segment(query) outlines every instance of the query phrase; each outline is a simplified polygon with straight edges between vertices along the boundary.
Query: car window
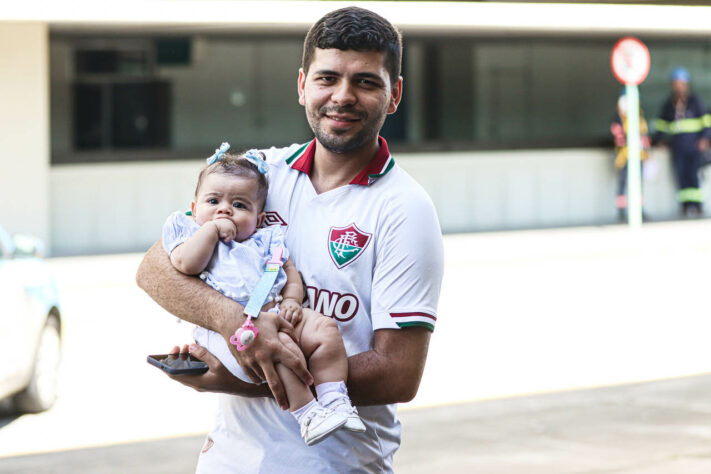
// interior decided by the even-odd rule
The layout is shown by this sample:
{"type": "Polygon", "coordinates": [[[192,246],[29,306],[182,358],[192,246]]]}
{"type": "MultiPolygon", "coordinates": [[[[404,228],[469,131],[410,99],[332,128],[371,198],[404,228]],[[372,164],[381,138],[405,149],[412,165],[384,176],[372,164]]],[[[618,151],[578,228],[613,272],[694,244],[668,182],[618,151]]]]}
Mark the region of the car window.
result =
{"type": "Polygon", "coordinates": [[[11,258],[14,249],[14,245],[11,236],[0,226],[0,259],[6,259],[11,258]]]}

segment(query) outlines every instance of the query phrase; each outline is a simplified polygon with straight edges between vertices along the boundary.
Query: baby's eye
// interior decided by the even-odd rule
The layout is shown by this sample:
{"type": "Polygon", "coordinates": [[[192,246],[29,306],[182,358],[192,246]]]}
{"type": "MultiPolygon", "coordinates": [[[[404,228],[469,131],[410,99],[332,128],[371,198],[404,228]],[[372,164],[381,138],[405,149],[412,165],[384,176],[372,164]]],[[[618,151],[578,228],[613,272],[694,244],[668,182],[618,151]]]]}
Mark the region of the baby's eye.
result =
{"type": "Polygon", "coordinates": [[[211,198],[206,201],[210,204],[214,205],[218,204],[218,200],[215,198],[211,198]]]}
{"type": "Polygon", "coordinates": [[[236,202],[232,205],[236,208],[244,208],[247,207],[243,204],[239,202],[236,202]]]}

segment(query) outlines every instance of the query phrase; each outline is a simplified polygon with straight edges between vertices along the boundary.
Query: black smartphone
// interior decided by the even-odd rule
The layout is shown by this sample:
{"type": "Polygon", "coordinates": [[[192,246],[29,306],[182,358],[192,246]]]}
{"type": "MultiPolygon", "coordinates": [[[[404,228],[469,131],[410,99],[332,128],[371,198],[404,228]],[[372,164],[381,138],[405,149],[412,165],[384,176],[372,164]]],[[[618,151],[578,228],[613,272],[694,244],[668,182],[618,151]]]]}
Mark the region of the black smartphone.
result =
{"type": "Polygon", "coordinates": [[[189,354],[162,354],[160,355],[150,355],[146,358],[148,363],[155,366],[172,375],[197,374],[205,373],[209,368],[206,363],[189,354]]]}

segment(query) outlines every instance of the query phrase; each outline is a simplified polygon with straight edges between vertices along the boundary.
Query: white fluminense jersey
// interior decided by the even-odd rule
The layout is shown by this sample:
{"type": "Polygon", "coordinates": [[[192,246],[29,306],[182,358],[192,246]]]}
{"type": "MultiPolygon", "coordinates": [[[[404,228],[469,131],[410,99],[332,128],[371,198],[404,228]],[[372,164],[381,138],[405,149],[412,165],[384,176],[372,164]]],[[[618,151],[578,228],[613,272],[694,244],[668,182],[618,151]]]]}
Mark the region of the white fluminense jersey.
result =
{"type": "MultiPolygon", "coordinates": [[[[434,329],[443,268],[443,256],[441,232],[433,205],[424,190],[395,164],[382,137],[380,151],[364,171],[348,185],[318,195],[309,178],[314,158],[315,142],[278,149],[263,150],[270,165],[269,177],[270,187],[266,208],[268,225],[281,225],[286,234],[286,244],[307,288],[310,307],[337,321],[348,356],[372,350],[375,330],[422,326],[434,329]]],[[[386,472],[392,471],[392,457],[400,442],[400,425],[395,414],[395,405],[357,407],[368,429],[363,435],[341,430],[318,445],[308,448],[300,437],[298,424],[288,412],[282,412],[273,400],[221,396],[217,427],[210,435],[214,443],[200,458],[199,472],[386,472]],[[240,462],[231,462],[238,453],[240,462]],[[244,464],[245,456],[252,461],[244,464]]]]}

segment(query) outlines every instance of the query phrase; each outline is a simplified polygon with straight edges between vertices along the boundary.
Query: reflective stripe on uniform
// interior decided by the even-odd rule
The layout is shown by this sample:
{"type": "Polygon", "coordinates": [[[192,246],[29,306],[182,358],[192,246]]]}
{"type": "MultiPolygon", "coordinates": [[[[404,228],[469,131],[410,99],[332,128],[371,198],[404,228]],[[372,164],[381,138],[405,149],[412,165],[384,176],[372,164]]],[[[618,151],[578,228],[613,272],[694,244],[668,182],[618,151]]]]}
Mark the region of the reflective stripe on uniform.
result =
{"type": "Polygon", "coordinates": [[[692,202],[701,203],[703,202],[703,194],[700,188],[685,188],[678,191],[678,198],[679,202],[684,203],[692,202]]]}
{"type": "Polygon", "coordinates": [[[707,114],[701,117],[683,119],[670,122],[662,119],[657,119],[655,122],[656,129],[661,132],[674,134],[689,133],[696,133],[702,131],[703,129],[711,127],[711,114],[707,114]]]}
{"type": "Polygon", "coordinates": [[[655,121],[655,125],[656,129],[660,132],[669,133],[669,124],[670,123],[665,120],[661,119],[656,119],[655,121]]]}

